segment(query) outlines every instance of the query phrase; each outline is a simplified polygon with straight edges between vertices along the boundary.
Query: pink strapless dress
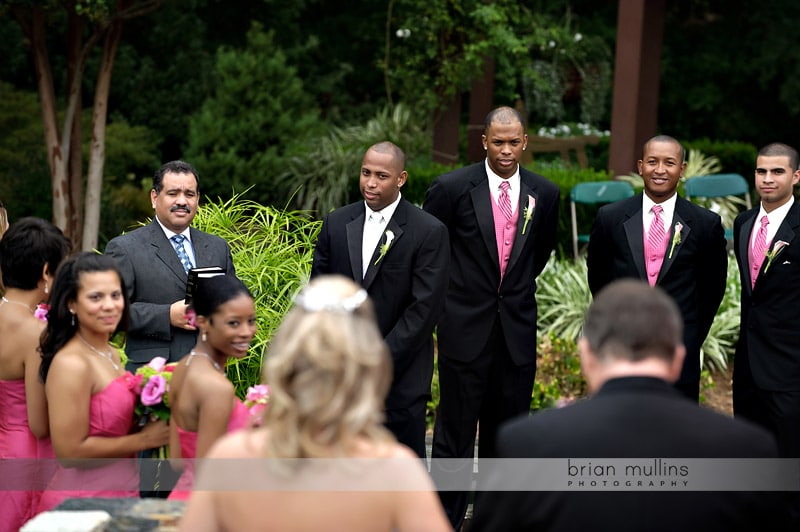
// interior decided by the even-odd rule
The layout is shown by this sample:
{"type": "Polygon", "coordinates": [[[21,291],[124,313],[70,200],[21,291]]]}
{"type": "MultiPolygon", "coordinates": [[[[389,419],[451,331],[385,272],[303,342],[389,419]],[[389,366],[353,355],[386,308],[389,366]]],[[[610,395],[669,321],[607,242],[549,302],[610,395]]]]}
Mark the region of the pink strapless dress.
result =
{"type": "MultiPolygon", "coordinates": [[[[131,454],[128,458],[104,460],[100,467],[82,468],[71,468],[59,466],[46,491],[42,496],[38,508],[38,512],[50,510],[67,498],[88,497],[139,497],[139,472],[135,454],[131,454]]],[[[111,382],[106,388],[92,396],[90,401],[89,436],[118,437],[129,434],[133,423],[136,397],[131,381],[132,375],[127,372],[111,382]]]]}
{"type": "MultiPolygon", "coordinates": [[[[168,497],[169,500],[187,500],[191,494],[191,490],[194,482],[194,459],[196,455],[197,440],[198,432],[184,430],[176,424],[182,458],[187,459],[184,463],[184,469],[175,486],[168,497]]],[[[227,427],[227,432],[231,432],[248,426],[250,422],[250,415],[249,410],[237,397],[230,415],[227,427]]]]}
{"type": "Polygon", "coordinates": [[[37,458],[53,458],[52,453],[46,454],[48,440],[38,440],[29,429],[24,379],[8,381],[0,380],[0,458],[4,464],[0,476],[0,531],[16,531],[35,514],[41,494],[49,479],[47,468],[51,466],[49,473],[52,477],[54,460],[37,461],[37,458]]]}

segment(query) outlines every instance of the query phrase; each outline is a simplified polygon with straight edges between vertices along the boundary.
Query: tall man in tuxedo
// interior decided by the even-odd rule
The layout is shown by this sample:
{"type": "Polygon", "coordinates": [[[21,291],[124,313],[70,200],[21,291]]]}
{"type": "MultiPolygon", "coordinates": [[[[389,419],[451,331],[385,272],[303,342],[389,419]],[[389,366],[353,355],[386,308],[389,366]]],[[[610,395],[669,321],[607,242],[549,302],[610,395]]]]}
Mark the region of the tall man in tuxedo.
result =
{"type": "MultiPolygon", "coordinates": [[[[677,306],[664,291],[639,280],[627,279],[613,282],[598,293],[588,311],[579,345],[582,369],[592,396],[564,408],[548,410],[503,425],[497,438],[500,458],[570,458],[582,464],[606,458],[777,458],[775,439],[760,427],[718,414],[687,401],[670,384],[679,376],[685,351],[681,341],[681,318],[677,306]]],[[[729,532],[759,530],[783,530],[786,515],[779,492],[690,491],[694,478],[689,468],[687,491],[619,490],[599,483],[593,491],[542,491],[542,477],[531,475],[518,478],[494,470],[484,484],[486,503],[477,508],[470,532],[535,530],[553,532],[587,530],[612,531],[672,531],[685,530],[729,532]],[[540,491],[500,491],[505,485],[507,489],[534,488],[540,491]]],[[[645,480],[663,480],[658,473],[645,480]]]]}
{"type": "MultiPolygon", "coordinates": [[[[522,168],[518,163],[528,141],[523,118],[517,110],[501,106],[488,114],[482,139],[487,156],[485,160],[440,176],[430,185],[423,207],[446,225],[450,235],[451,265],[444,312],[438,324],[438,364],[440,383],[440,402],[435,423],[432,454],[434,459],[458,457],[457,468],[468,478],[471,473],[477,425],[480,421],[479,457],[494,458],[494,439],[497,428],[502,421],[529,411],[536,367],[537,327],[536,278],[544,267],[555,245],[560,189],[544,177],[522,168]]],[[[441,497],[451,523],[458,531],[464,518],[469,494],[462,492],[441,492],[441,497]]],[[[457,465],[452,461],[437,461],[431,471],[436,474],[436,464],[457,465]]]]}
{"type": "Polygon", "coordinates": [[[681,374],[675,386],[692,400],[699,401],[700,351],[724,295],[727,272],[727,253],[723,227],[719,216],[678,196],[676,190],[686,165],[683,148],[677,140],[664,134],[647,140],[643,148],[643,157],[638,162],[638,171],[644,182],[644,193],[603,207],[599,210],[590,235],[587,260],[589,288],[594,295],[614,279],[627,278],[647,280],[651,286],[660,286],[674,299],[681,311],[684,323],[684,342],[687,352],[681,374]]]}
{"type": "Polygon", "coordinates": [[[421,457],[425,457],[426,408],[429,397],[433,370],[433,331],[444,301],[449,261],[449,249],[446,229],[442,223],[403,198],[400,191],[407,179],[404,152],[392,142],[380,142],[369,148],[363,157],[359,185],[364,200],[339,208],[325,217],[314,253],[311,277],[326,274],[342,274],[363,285],[374,302],[379,328],[389,347],[393,361],[393,378],[385,404],[386,425],[402,443],[410,447],[421,457]]]}
{"type": "Polygon", "coordinates": [[[191,350],[196,340],[196,329],[189,321],[186,314],[187,306],[184,302],[188,269],[192,267],[220,266],[229,274],[235,274],[229,245],[221,238],[189,227],[197,211],[199,198],[199,178],[195,168],[181,160],[165,163],[154,175],[150,197],[155,216],[150,224],[112,239],[107,245],[105,253],[115,258],[119,266],[131,302],[130,323],[125,347],[128,358],[127,369],[134,370],[158,356],[166,358],[170,362],[176,362],[191,350]]]}
{"type": "MultiPolygon", "coordinates": [[[[733,396],[734,415],[757,422],[776,434],[781,457],[800,458],[800,303],[800,207],[794,199],[793,190],[800,180],[797,150],[785,144],[772,143],[758,151],[755,174],[755,185],[761,199],[760,205],[739,215],[734,222],[734,249],[741,277],[741,327],[734,359],[733,396]]],[[[795,529],[800,528],[800,501],[795,493],[791,504],[795,529]]]]}

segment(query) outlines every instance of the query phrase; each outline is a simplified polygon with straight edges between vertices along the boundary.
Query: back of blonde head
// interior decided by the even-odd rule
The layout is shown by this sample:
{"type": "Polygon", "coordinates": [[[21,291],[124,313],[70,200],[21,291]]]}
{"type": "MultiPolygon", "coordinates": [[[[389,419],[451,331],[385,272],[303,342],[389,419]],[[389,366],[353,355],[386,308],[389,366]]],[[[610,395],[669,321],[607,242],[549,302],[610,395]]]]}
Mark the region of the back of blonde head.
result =
{"type": "Polygon", "coordinates": [[[295,306],[287,315],[271,343],[264,371],[266,383],[270,386],[270,403],[264,421],[268,430],[267,453],[274,458],[306,458],[348,456],[359,438],[374,441],[390,441],[393,437],[382,426],[384,401],[391,379],[391,361],[387,347],[377,327],[372,304],[362,289],[350,280],[340,276],[323,276],[312,281],[297,298],[295,306]]]}

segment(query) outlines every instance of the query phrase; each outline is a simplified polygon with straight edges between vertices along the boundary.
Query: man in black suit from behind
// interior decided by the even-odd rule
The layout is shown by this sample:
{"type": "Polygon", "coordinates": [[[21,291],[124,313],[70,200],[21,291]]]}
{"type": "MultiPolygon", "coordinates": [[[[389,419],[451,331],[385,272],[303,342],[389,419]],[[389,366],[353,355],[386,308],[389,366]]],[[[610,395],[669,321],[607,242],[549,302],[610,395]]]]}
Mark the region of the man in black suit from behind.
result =
{"type": "Polygon", "coordinates": [[[642,279],[665,290],[675,301],[681,311],[684,324],[685,361],[676,387],[692,400],[698,402],[701,369],[700,352],[724,295],[727,275],[727,253],[723,227],[719,216],[677,195],[677,188],[686,166],[683,147],[675,138],[660,134],[644,143],[642,159],[638,161],[638,171],[644,182],[644,193],[602,207],[597,214],[590,236],[587,260],[589,288],[594,295],[614,279],[627,278],[642,279]],[[664,237],[657,246],[650,245],[657,208],[664,237]]]}
{"type": "MultiPolygon", "coordinates": [[[[659,288],[638,280],[618,280],[601,290],[588,310],[579,345],[582,369],[593,397],[560,409],[552,409],[507,423],[499,432],[497,446],[501,458],[573,458],[585,462],[595,458],[777,458],[776,442],[768,432],[755,425],[718,414],[685,400],[670,384],[679,376],[684,356],[681,316],[673,300],[659,288]]],[[[625,531],[722,531],[784,530],[786,514],[781,492],[695,491],[615,491],[600,489],[593,491],[536,491],[514,492],[496,491],[508,479],[491,474],[484,486],[486,502],[477,508],[471,531],[529,531],[573,532],[578,530],[625,531]]]]}
{"type": "Polygon", "coordinates": [[[363,285],[374,304],[379,328],[390,349],[393,365],[393,378],[385,404],[386,425],[400,442],[408,446],[421,457],[425,457],[426,410],[433,372],[433,330],[444,302],[450,254],[446,227],[435,218],[403,198],[400,191],[407,179],[404,153],[398,146],[388,141],[375,144],[366,151],[361,165],[359,187],[364,200],[339,208],[325,217],[314,253],[311,277],[326,274],[341,274],[363,285]]]}

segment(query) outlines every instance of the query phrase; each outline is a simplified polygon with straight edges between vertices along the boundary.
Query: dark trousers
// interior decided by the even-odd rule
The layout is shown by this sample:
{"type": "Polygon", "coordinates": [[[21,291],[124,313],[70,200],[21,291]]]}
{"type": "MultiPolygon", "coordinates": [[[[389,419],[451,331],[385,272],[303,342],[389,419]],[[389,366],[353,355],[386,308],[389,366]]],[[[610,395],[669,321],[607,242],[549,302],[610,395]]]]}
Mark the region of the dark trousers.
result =
{"type": "Polygon", "coordinates": [[[427,397],[420,397],[413,404],[406,408],[398,409],[387,409],[385,413],[386,418],[385,425],[387,429],[391,431],[399,442],[407,446],[421,458],[426,459],[426,452],[425,437],[427,428],[426,419],[427,397]]]}
{"type": "MultiPolygon", "coordinates": [[[[510,358],[500,322],[496,320],[486,345],[479,356],[474,361],[464,362],[450,358],[440,350],[438,362],[441,397],[434,428],[432,455],[433,461],[431,472],[435,479],[437,475],[443,475],[463,477],[457,485],[469,485],[472,472],[472,461],[478,424],[480,432],[478,450],[478,458],[493,458],[497,456],[495,444],[497,430],[503,422],[520,415],[529,413],[536,367],[535,358],[535,346],[531,346],[532,356],[531,363],[518,367],[510,358]],[[450,462],[435,459],[463,459],[450,462]],[[448,465],[452,465],[454,469],[448,469],[448,465]]],[[[454,491],[440,491],[439,495],[449,519],[455,530],[460,530],[469,501],[470,492],[454,491]]],[[[480,504],[479,497],[475,504],[480,504]]]]}
{"type": "MultiPolygon", "coordinates": [[[[800,458],[800,391],[779,391],[765,390],[758,387],[753,379],[746,356],[739,355],[735,360],[733,384],[733,405],[735,417],[753,422],[765,428],[775,436],[780,458],[800,458]]],[[[792,530],[800,530],[800,493],[794,492],[788,494],[792,530]]]]}
{"type": "Polygon", "coordinates": [[[684,395],[695,403],[699,403],[699,389],[701,372],[700,357],[700,346],[697,339],[698,335],[696,328],[691,325],[687,325],[684,332],[684,344],[686,348],[686,356],[684,360],[679,379],[675,382],[674,387],[684,395]]]}

